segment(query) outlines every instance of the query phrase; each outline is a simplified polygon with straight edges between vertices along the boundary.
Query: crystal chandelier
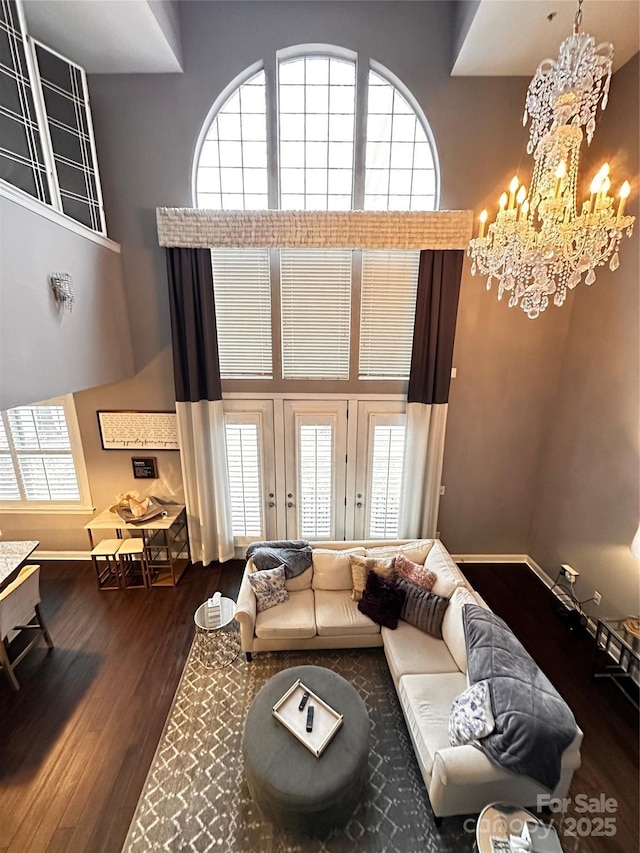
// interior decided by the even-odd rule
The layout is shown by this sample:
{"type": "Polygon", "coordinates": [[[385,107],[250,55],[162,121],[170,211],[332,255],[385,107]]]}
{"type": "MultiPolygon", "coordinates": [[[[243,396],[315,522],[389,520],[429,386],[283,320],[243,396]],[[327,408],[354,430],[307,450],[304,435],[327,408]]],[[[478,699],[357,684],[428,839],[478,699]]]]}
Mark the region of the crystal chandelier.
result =
{"type": "Polygon", "coordinates": [[[591,183],[589,196],[578,211],[577,200],[578,167],[584,127],[588,145],[593,138],[597,107],[606,108],[612,70],[613,46],[607,42],[596,46],[593,36],[579,32],[583,0],[579,0],[572,34],[561,44],[557,62],[546,59],[539,66],[528,88],[523,123],[531,118],[530,137],[526,152],[533,154],[534,168],[529,193],[514,176],[507,192],[501,196],[496,220],[486,228],[487,210],[481,212],[478,236],[470,241],[467,253],[473,259],[471,274],[487,275],[486,289],[490,290],[493,278],[498,280],[498,300],[509,291],[509,307],[520,306],[532,320],[548,307],[550,296],[557,307],[564,303],[568,289],[574,289],[585,275],[585,284],[590,285],[596,280],[595,268],[608,262],[611,270],[617,269],[619,262],[618,249],[624,230],[630,237],[635,217],[624,215],[625,203],[631,190],[627,180],[620,186],[618,206],[609,194],[611,183],[608,163],[603,164],[591,183]]]}

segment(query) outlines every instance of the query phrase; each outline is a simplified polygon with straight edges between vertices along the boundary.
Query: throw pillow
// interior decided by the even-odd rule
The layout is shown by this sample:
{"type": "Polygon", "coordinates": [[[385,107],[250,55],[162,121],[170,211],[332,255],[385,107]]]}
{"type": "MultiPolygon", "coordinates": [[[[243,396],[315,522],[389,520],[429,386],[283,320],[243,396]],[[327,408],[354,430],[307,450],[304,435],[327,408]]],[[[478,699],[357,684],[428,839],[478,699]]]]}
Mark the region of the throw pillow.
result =
{"type": "Polygon", "coordinates": [[[378,624],[393,630],[396,630],[405,596],[405,592],[397,587],[394,582],[385,580],[374,571],[370,571],[367,578],[366,585],[361,598],[357,605],[359,610],[378,624]]]}
{"type": "Polygon", "coordinates": [[[289,600],[289,595],[285,586],[285,568],[283,565],[276,568],[253,572],[247,575],[253,592],[255,596],[258,612],[261,612],[289,600]]]}
{"type": "Polygon", "coordinates": [[[367,556],[379,558],[396,556],[402,554],[413,562],[423,565],[434,544],[434,540],[430,539],[423,540],[416,540],[400,545],[385,545],[367,549],[367,556]]]}
{"type": "Polygon", "coordinates": [[[405,592],[405,599],[402,609],[400,618],[438,639],[442,639],[442,624],[445,612],[450,600],[420,589],[407,581],[401,579],[396,582],[398,587],[405,592]]]}
{"type": "Polygon", "coordinates": [[[488,680],[480,680],[468,688],[453,701],[449,721],[449,740],[452,745],[460,745],[472,742],[487,736],[495,730],[495,722],[491,706],[489,684],[488,680]]]}
{"type": "Polygon", "coordinates": [[[396,576],[409,582],[421,589],[430,592],[437,580],[437,576],[435,572],[406,558],[403,554],[396,556],[395,568],[396,576]]]}
{"type": "Polygon", "coordinates": [[[353,585],[351,593],[352,600],[356,601],[360,601],[364,590],[369,571],[372,571],[389,581],[393,580],[395,575],[394,564],[396,558],[378,559],[356,555],[350,557],[350,565],[353,585]]]}

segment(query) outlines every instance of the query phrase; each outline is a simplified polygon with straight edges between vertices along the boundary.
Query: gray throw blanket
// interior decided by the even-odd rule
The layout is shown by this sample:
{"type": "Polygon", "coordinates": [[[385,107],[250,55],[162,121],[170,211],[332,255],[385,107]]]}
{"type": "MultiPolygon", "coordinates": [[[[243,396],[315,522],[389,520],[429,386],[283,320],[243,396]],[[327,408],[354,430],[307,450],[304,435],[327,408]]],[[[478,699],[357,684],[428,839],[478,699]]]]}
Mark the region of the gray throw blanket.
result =
{"type": "Polygon", "coordinates": [[[575,719],[570,709],[505,623],[493,613],[477,605],[464,605],[463,612],[469,681],[473,683],[485,679],[489,680],[493,712],[496,724],[494,732],[477,742],[477,746],[490,758],[506,769],[532,778],[552,791],[560,780],[562,754],[576,736],[577,728],[575,719]]]}
{"type": "Polygon", "coordinates": [[[301,574],[312,565],[312,549],[307,540],[282,540],[276,541],[253,542],[246,550],[246,559],[252,558],[257,570],[269,569],[284,565],[285,569],[285,576],[288,580],[301,574]]]}

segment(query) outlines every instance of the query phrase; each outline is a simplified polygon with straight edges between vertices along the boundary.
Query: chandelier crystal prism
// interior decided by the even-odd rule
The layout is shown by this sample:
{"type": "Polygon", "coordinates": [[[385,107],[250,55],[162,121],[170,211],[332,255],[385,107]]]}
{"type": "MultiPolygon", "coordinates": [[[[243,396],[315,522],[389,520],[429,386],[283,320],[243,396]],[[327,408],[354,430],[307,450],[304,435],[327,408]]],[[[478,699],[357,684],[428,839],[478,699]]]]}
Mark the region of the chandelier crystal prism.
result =
{"type": "Polygon", "coordinates": [[[499,301],[508,291],[510,308],[518,306],[533,320],[549,306],[551,296],[556,307],[564,304],[568,290],[575,288],[583,278],[589,286],[596,280],[595,268],[608,262],[611,270],[617,269],[619,262],[618,249],[624,233],[631,237],[635,217],[625,215],[625,204],[630,192],[629,181],[624,181],[618,191],[618,205],[609,193],[612,184],[608,164],[603,164],[591,183],[589,196],[578,210],[577,193],[580,151],[584,135],[589,146],[595,130],[597,110],[606,108],[612,71],[613,47],[609,42],[596,45],[593,36],[579,32],[583,0],[579,0],[573,32],[561,45],[557,62],[547,58],[540,64],[528,88],[523,123],[531,119],[528,153],[533,155],[534,167],[529,193],[514,176],[507,192],[502,194],[496,219],[486,227],[488,216],[486,209],[481,212],[478,236],[470,241],[467,253],[472,259],[471,273],[487,276],[487,291],[497,279],[499,301]]]}

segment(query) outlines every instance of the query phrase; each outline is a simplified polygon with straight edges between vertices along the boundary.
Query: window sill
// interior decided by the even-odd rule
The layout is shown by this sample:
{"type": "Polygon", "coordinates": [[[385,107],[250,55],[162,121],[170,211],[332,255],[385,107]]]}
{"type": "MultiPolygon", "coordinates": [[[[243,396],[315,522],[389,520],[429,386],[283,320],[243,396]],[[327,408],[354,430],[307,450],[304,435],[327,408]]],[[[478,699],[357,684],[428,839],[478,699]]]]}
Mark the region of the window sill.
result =
{"type": "Polygon", "coordinates": [[[0,502],[0,513],[5,516],[12,515],[47,515],[51,514],[70,515],[93,515],[95,512],[95,507],[61,506],[15,506],[17,505],[8,506],[0,502]]]}
{"type": "Polygon", "coordinates": [[[0,179],[0,196],[5,198],[31,211],[60,226],[119,254],[121,250],[120,244],[88,228],[65,214],[42,202],[23,191],[0,179]]]}

